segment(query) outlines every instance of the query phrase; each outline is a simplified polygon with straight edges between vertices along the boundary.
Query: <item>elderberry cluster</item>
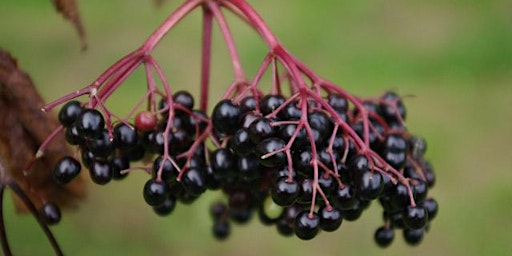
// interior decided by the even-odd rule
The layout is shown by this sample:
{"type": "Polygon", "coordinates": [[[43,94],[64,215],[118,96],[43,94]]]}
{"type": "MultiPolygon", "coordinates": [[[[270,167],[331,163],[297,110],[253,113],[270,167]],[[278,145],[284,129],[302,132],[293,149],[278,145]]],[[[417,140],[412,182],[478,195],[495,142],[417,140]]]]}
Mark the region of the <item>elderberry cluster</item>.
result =
{"type": "MultiPolygon", "coordinates": [[[[192,203],[207,190],[220,190],[227,199],[214,202],[210,210],[213,221],[212,232],[220,240],[227,238],[231,232],[231,223],[247,223],[255,214],[263,224],[274,227],[283,236],[295,236],[304,240],[313,239],[320,231],[331,232],[339,229],[343,221],[356,221],[373,201],[379,201],[384,213],[384,225],[378,228],[374,239],[382,248],[393,242],[395,229],[402,229],[406,243],[413,245],[418,244],[437,213],[437,202],[427,194],[436,181],[431,165],[424,158],[427,143],[421,137],[410,135],[405,126],[406,110],[400,97],[391,91],[377,98],[361,100],[361,107],[356,106],[340,94],[330,93],[322,99],[324,104],[311,97],[289,99],[279,94],[251,96],[238,100],[226,99],[217,102],[209,118],[204,112],[194,109],[194,98],[188,92],[179,91],[170,98],[163,97],[156,110],[139,112],[132,123],[124,120],[113,124],[99,110],[86,107],[78,101],[70,101],[63,106],[59,113],[59,121],[64,126],[67,143],[78,148],[79,156],[65,156],[56,165],[53,172],[57,184],[66,185],[81,172],[82,166],[89,170],[89,176],[94,183],[102,185],[125,178],[134,168],[130,163],[141,162],[145,171],[151,175],[142,188],[142,194],[145,201],[159,216],[165,216],[172,213],[178,202],[192,203]],[[368,149],[362,149],[353,136],[368,140],[368,149]],[[212,140],[211,146],[206,146],[208,137],[212,140]],[[340,126],[340,120],[347,126],[340,126]]],[[[50,223],[56,223],[55,217],[59,207],[46,207],[43,211],[50,223]]]]}
{"type": "MultiPolygon", "coordinates": [[[[427,143],[420,137],[409,135],[404,124],[406,113],[402,100],[394,93],[388,92],[381,97],[362,102],[369,118],[369,141],[371,149],[379,154],[389,167],[396,169],[402,176],[401,181],[394,175],[376,167],[374,157],[356,150],[354,142],[343,129],[336,129],[332,114],[313,100],[309,101],[306,114],[298,101],[291,101],[280,95],[267,95],[258,100],[250,96],[237,103],[231,100],[222,100],[214,107],[212,119],[216,134],[225,146],[211,151],[210,164],[216,182],[228,197],[227,204],[216,203],[211,210],[214,221],[213,234],[223,240],[229,233],[229,220],[245,223],[256,212],[261,222],[267,225],[275,225],[279,233],[285,236],[295,235],[301,239],[308,240],[314,238],[320,230],[331,232],[339,228],[343,220],[356,221],[373,200],[378,200],[384,211],[385,225],[377,230],[375,238],[378,245],[385,247],[393,241],[395,229],[403,229],[405,241],[412,245],[419,244],[429,223],[437,214],[437,202],[427,196],[428,189],[434,185],[434,174],[428,162],[423,159],[427,143]],[[302,125],[305,119],[310,127],[309,131],[302,125]],[[318,161],[316,168],[313,163],[314,158],[318,161]]],[[[363,118],[359,110],[350,105],[346,99],[338,94],[331,93],[324,99],[340,119],[347,123],[360,137],[364,137],[363,118]]]]}

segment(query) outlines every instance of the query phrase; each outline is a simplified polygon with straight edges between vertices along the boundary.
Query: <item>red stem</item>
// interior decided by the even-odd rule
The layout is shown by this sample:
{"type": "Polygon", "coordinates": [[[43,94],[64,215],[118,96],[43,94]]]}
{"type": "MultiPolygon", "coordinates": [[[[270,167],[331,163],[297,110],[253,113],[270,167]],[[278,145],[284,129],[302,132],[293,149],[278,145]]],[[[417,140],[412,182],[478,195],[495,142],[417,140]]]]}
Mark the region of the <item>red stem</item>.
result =
{"type": "Polygon", "coordinates": [[[201,84],[200,106],[200,110],[206,113],[208,105],[209,88],[211,63],[211,56],[212,34],[212,20],[213,18],[211,10],[205,7],[203,9],[203,29],[202,48],[201,84]]]}

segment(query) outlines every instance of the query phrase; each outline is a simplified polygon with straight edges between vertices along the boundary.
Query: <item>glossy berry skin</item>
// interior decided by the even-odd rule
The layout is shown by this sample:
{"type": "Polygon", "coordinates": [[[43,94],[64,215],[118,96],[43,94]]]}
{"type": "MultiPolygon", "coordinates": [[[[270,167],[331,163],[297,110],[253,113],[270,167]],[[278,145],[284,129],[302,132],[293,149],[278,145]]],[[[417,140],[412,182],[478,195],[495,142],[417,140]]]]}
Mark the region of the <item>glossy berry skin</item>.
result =
{"type": "Polygon", "coordinates": [[[398,210],[402,210],[403,209],[408,205],[410,201],[409,194],[407,188],[404,184],[400,183],[398,183],[393,187],[391,188],[389,193],[390,197],[390,202],[391,206],[398,210]]]}
{"type": "Polygon", "coordinates": [[[243,156],[250,154],[253,150],[254,148],[254,144],[251,140],[249,136],[249,134],[246,128],[240,128],[242,129],[238,129],[230,140],[230,148],[237,154],[243,156]]]}
{"type": "Polygon", "coordinates": [[[146,132],[152,131],[156,129],[157,125],[157,117],[152,113],[148,111],[141,111],[135,116],[134,123],[135,128],[139,131],[146,132]]]}
{"type": "Polygon", "coordinates": [[[256,156],[251,154],[247,156],[239,157],[237,163],[237,168],[239,176],[245,181],[252,181],[258,178],[261,174],[259,160],[256,156]]]}
{"type": "Polygon", "coordinates": [[[306,177],[311,177],[313,173],[313,166],[311,163],[313,156],[312,152],[310,148],[306,148],[296,152],[293,156],[293,163],[294,169],[298,170],[298,173],[306,177]]]}
{"type": "Polygon", "coordinates": [[[428,186],[426,182],[421,179],[411,179],[410,182],[413,192],[414,198],[416,202],[417,203],[421,203],[426,198],[428,191],[428,186]]]}
{"type": "Polygon", "coordinates": [[[407,227],[411,229],[419,229],[425,227],[428,222],[428,213],[426,209],[420,206],[407,206],[404,210],[402,214],[403,221],[406,226],[407,227]]]}
{"type": "Polygon", "coordinates": [[[49,202],[45,203],[41,206],[40,211],[41,217],[45,220],[46,224],[51,225],[53,225],[59,223],[61,219],[61,212],[59,207],[56,204],[49,202]]]}
{"type": "Polygon", "coordinates": [[[252,142],[256,144],[267,138],[272,137],[274,134],[274,129],[271,124],[271,120],[267,118],[259,118],[254,121],[249,125],[248,130],[248,134],[252,142]]]}
{"type": "Polygon", "coordinates": [[[329,132],[332,132],[332,124],[331,122],[325,113],[318,111],[314,111],[308,115],[308,122],[312,129],[317,130],[320,134],[320,138],[324,138],[329,135],[329,132]]]}
{"type": "Polygon", "coordinates": [[[318,211],[318,213],[320,220],[320,228],[325,231],[330,232],[337,230],[341,225],[342,223],[342,216],[341,212],[337,208],[333,207],[322,206],[318,211]]]}
{"type": "Polygon", "coordinates": [[[160,178],[165,181],[168,182],[174,181],[179,174],[179,173],[175,167],[170,160],[163,157],[164,156],[160,156],[155,159],[155,160],[153,164],[152,177],[157,179],[159,171],[161,170],[160,178]],[[162,160],[163,162],[163,167],[162,164],[162,160]]]}
{"type": "Polygon", "coordinates": [[[380,105],[379,103],[378,111],[380,114],[386,121],[391,122],[398,120],[400,118],[405,120],[406,114],[406,110],[400,98],[396,93],[392,92],[388,92],[382,96],[382,101],[380,105]]]}
{"type": "Polygon", "coordinates": [[[114,143],[117,148],[122,149],[129,149],[134,147],[139,143],[139,139],[138,135],[137,130],[132,127],[131,127],[124,123],[119,123],[114,127],[113,134],[114,143]]]}
{"type": "Polygon", "coordinates": [[[90,138],[95,138],[99,137],[102,133],[105,125],[105,121],[102,115],[98,110],[94,109],[84,109],[81,113],[77,118],[76,122],[78,131],[83,137],[90,138]]]}
{"type": "Polygon", "coordinates": [[[393,228],[387,228],[383,226],[377,229],[374,235],[374,239],[378,246],[382,247],[383,248],[387,247],[391,244],[394,239],[394,233],[395,233],[393,228]]]}
{"type": "Polygon", "coordinates": [[[288,104],[279,112],[277,116],[282,120],[286,120],[299,119],[302,113],[301,109],[298,106],[297,108],[296,102],[291,102],[293,103],[288,104]]]}
{"type": "Polygon", "coordinates": [[[297,198],[297,202],[302,204],[306,204],[311,202],[312,201],[313,191],[313,181],[309,179],[302,179],[299,183],[299,194],[297,198]]]}
{"type": "Polygon", "coordinates": [[[348,108],[348,103],[347,99],[342,96],[338,94],[329,94],[327,100],[328,104],[334,109],[337,110],[346,111],[348,108]]]}
{"type": "Polygon", "coordinates": [[[403,230],[403,237],[407,244],[414,246],[419,244],[422,240],[425,232],[423,228],[417,229],[407,229],[407,228],[403,230]]]}
{"type": "Polygon", "coordinates": [[[63,106],[59,112],[58,117],[59,122],[65,127],[69,127],[75,122],[77,118],[81,113],[83,109],[79,101],[69,101],[63,106]]]}
{"type": "Polygon", "coordinates": [[[271,195],[273,200],[277,205],[284,206],[288,206],[292,204],[297,198],[299,194],[299,185],[295,179],[289,181],[287,177],[282,177],[276,181],[272,188],[271,195]]]}
{"type": "Polygon", "coordinates": [[[353,178],[354,180],[355,187],[357,191],[358,197],[365,200],[372,200],[377,198],[381,193],[384,187],[384,184],[382,176],[379,172],[367,170],[353,178]]]}
{"type": "Polygon", "coordinates": [[[395,133],[391,133],[386,136],[384,143],[384,147],[389,150],[393,152],[405,152],[407,149],[408,144],[402,135],[395,133]]]}
{"type": "Polygon", "coordinates": [[[77,145],[84,144],[84,139],[79,133],[76,124],[73,124],[66,128],[65,133],[65,138],[67,142],[71,145],[77,145]]]}
{"type": "Polygon", "coordinates": [[[247,96],[249,97],[245,97],[240,103],[241,112],[244,113],[255,110],[256,108],[256,102],[257,102],[255,98],[251,96],[247,96]]]}
{"type": "Polygon", "coordinates": [[[111,163],[112,173],[113,174],[112,178],[115,180],[121,180],[127,177],[129,173],[123,173],[122,175],[121,171],[131,168],[130,167],[129,159],[126,157],[120,156],[112,159],[111,163]]]}
{"type": "Polygon", "coordinates": [[[425,208],[428,214],[428,217],[429,221],[435,218],[437,214],[438,210],[438,205],[437,201],[432,198],[428,198],[424,200],[422,204],[423,208],[425,208]]]}
{"type": "Polygon", "coordinates": [[[192,110],[194,106],[194,99],[192,95],[189,92],[185,91],[178,91],[173,95],[174,103],[182,106],[189,110],[192,110]]]}
{"type": "Polygon", "coordinates": [[[355,221],[360,218],[361,215],[364,210],[364,205],[361,200],[356,200],[356,202],[352,208],[345,210],[341,210],[343,218],[348,221],[355,221]]]}
{"type": "Polygon", "coordinates": [[[93,161],[90,168],[89,169],[89,173],[92,181],[97,184],[100,185],[104,185],[110,182],[113,177],[113,171],[111,166],[109,162],[101,161],[93,161]]]}
{"type": "Polygon", "coordinates": [[[107,130],[106,129],[102,131],[102,132],[98,137],[91,139],[87,142],[87,145],[89,150],[95,157],[106,158],[110,156],[114,151],[114,144],[112,140],[110,138],[107,130]]]}
{"type": "Polygon", "coordinates": [[[157,206],[163,203],[167,200],[169,193],[169,189],[168,185],[164,182],[162,181],[158,181],[155,179],[149,179],[145,184],[144,188],[143,189],[143,196],[147,204],[151,206],[157,206]]]}
{"type": "Polygon", "coordinates": [[[349,166],[349,168],[355,172],[355,173],[362,172],[368,170],[369,166],[369,161],[367,157],[363,155],[355,155],[351,160],[349,166]]]}
{"type": "Polygon", "coordinates": [[[197,196],[203,193],[206,189],[206,183],[204,175],[200,168],[191,168],[187,170],[186,170],[183,176],[181,181],[183,186],[187,192],[194,196],[197,196]]]}
{"type": "Polygon", "coordinates": [[[264,115],[267,115],[271,113],[285,102],[285,98],[283,96],[279,95],[267,95],[261,99],[259,104],[261,113],[264,115]]]}
{"type": "Polygon", "coordinates": [[[315,213],[310,217],[309,215],[309,211],[301,211],[296,217],[294,225],[294,231],[297,237],[303,240],[310,240],[314,238],[317,234],[319,230],[320,223],[320,219],[318,215],[315,213]]]}
{"type": "Polygon", "coordinates": [[[239,106],[233,104],[231,100],[222,100],[216,105],[214,109],[211,117],[213,124],[214,128],[221,133],[232,135],[237,130],[238,126],[241,116],[241,112],[239,106]]]}
{"type": "Polygon", "coordinates": [[[257,144],[255,151],[256,155],[259,157],[261,165],[268,167],[278,167],[282,165],[286,162],[286,156],[284,152],[280,152],[264,157],[264,155],[277,151],[285,147],[286,143],[281,139],[275,137],[271,137],[264,140],[257,144]]]}
{"type": "Polygon", "coordinates": [[[234,171],[235,162],[236,158],[230,150],[225,148],[221,148],[212,152],[210,158],[210,164],[214,172],[221,174],[226,174],[234,171]]]}
{"type": "Polygon", "coordinates": [[[75,158],[68,156],[66,156],[59,160],[56,165],[53,171],[53,175],[54,179],[58,184],[63,184],[61,185],[67,184],[73,180],[76,176],[78,176],[81,170],[81,165],[75,158]]]}
{"type": "Polygon", "coordinates": [[[332,191],[331,195],[331,199],[333,204],[340,209],[345,210],[352,209],[356,203],[357,199],[355,193],[351,185],[346,184],[343,188],[339,188],[332,191]]]}
{"type": "Polygon", "coordinates": [[[167,216],[171,214],[175,208],[177,202],[175,197],[169,196],[164,202],[156,206],[153,206],[153,209],[156,214],[160,216],[167,216]]]}

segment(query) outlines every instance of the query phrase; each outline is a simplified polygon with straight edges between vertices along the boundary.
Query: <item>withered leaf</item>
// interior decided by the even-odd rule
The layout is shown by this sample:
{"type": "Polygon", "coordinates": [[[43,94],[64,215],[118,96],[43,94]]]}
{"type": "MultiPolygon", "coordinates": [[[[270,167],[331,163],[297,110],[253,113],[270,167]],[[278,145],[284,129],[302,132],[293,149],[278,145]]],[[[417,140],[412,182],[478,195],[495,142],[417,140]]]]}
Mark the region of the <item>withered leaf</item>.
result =
{"type": "Polygon", "coordinates": [[[80,38],[82,51],[83,50],[87,49],[86,35],[84,27],[79,13],[78,6],[75,0],[53,0],[53,3],[57,11],[62,14],[65,19],[71,22],[77,31],[80,38]]]}
{"type": "MultiPolygon", "coordinates": [[[[59,125],[54,113],[45,113],[41,111],[43,100],[36,90],[29,76],[18,68],[16,60],[7,52],[0,48],[0,121],[0,155],[5,161],[5,167],[8,171],[8,175],[17,182],[36,206],[40,207],[44,200],[54,202],[62,208],[68,208],[76,205],[79,199],[84,197],[86,190],[85,176],[79,176],[69,184],[65,186],[60,186],[53,181],[52,170],[58,160],[64,156],[73,154],[67,146],[63,134],[56,137],[45,151],[44,157],[36,159],[30,170],[25,170],[30,162],[34,157],[38,148],[44,141],[59,125]]],[[[15,197],[17,209],[22,212],[26,211],[24,205],[15,197]]]]}

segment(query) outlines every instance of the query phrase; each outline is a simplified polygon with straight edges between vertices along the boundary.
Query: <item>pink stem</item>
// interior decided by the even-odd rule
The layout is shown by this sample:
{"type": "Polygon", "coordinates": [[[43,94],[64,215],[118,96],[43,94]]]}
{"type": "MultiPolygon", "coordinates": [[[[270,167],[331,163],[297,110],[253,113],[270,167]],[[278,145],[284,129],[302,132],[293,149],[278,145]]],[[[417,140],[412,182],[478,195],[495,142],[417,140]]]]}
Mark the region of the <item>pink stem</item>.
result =
{"type": "Polygon", "coordinates": [[[213,1],[209,1],[208,5],[213,14],[214,17],[218,24],[222,34],[226,42],[228,49],[229,55],[230,53],[234,73],[236,81],[246,81],[245,76],[242,68],[241,63],[237,49],[235,45],[233,37],[225,18],[217,3],[213,1]]]}
{"type": "Polygon", "coordinates": [[[205,7],[203,9],[203,31],[202,48],[201,84],[200,106],[200,110],[206,113],[208,104],[209,89],[209,85],[211,62],[211,56],[212,34],[212,20],[213,18],[211,10],[205,7]]]}
{"type": "Polygon", "coordinates": [[[206,0],[188,0],[180,6],[158,27],[156,31],[154,31],[142,45],[141,50],[145,55],[149,54],[165,35],[182,19],[189,13],[204,2],[206,0]]]}

